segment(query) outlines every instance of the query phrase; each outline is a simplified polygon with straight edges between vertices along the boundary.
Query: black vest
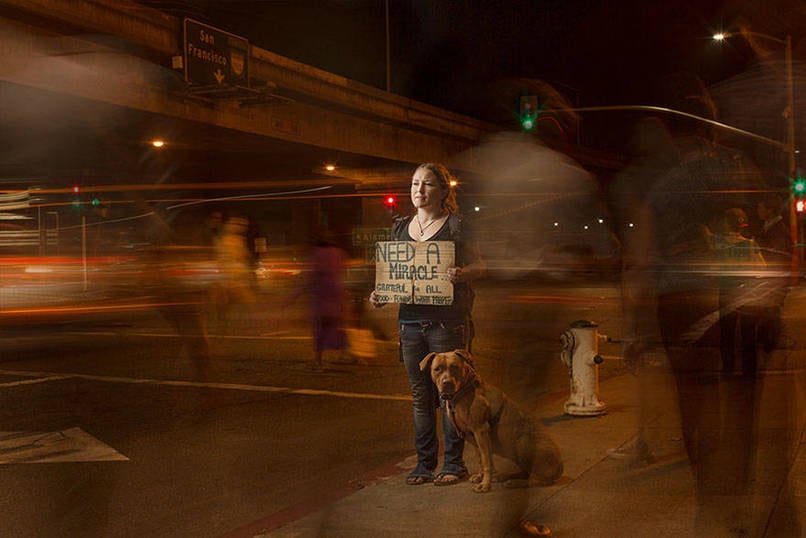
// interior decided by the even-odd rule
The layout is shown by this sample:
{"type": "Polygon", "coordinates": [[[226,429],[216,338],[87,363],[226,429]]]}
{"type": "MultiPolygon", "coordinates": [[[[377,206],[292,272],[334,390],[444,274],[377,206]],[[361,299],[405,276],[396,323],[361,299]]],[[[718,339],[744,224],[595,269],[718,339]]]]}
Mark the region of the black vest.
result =
{"type": "MultiPolygon", "coordinates": [[[[474,295],[473,290],[467,282],[454,283],[454,299],[453,304],[446,306],[406,304],[400,304],[399,317],[400,321],[445,321],[466,322],[470,321],[474,295]]],[[[437,233],[429,241],[451,241],[455,243],[456,266],[461,267],[469,263],[467,245],[463,238],[461,220],[458,216],[451,214],[437,233]]],[[[407,230],[413,216],[410,216],[396,218],[392,228],[392,239],[398,241],[413,241],[407,230]]]]}

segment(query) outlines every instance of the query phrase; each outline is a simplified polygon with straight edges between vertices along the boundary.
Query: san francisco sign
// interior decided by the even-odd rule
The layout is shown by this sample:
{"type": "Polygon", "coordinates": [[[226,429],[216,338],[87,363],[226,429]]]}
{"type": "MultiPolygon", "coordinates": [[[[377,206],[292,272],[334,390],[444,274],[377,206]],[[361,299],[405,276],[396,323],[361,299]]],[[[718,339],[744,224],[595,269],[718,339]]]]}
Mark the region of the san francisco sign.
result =
{"type": "Polygon", "coordinates": [[[192,85],[210,86],[249,87],[249,44],[248,40],[194,20],[187,18],[184,21],[184,65],[186,82],[192,85]]]}

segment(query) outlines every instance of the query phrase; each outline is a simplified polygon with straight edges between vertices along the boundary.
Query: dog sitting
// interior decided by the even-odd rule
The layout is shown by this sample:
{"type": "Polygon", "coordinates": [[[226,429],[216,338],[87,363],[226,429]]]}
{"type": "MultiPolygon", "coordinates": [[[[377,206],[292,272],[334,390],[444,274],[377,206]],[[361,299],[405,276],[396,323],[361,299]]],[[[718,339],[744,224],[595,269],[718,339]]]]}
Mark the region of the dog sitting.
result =
{"type": "Polygon", "coordinates": [[[470,477],[475,492],[488,492],[492,481],[506,481],[508,487],[540,485],[544,486],[554,483],[563,473],[563,464],[559,449],[544,427],[533,420],[499,389],[482,381],[473,368],[470,352],[457,348],[452,352],[428,354],[418,365],[423,372],[430,366],[431,378],[437,387],[441,400],[445,402],[449,419],[459,433],[472,433],[471,442],[479,449],[481,472],[470,477]],[[497,454],[514,462],[523,472],[511,476],[497,475],[494,469],[492,453],[497,454]]]}

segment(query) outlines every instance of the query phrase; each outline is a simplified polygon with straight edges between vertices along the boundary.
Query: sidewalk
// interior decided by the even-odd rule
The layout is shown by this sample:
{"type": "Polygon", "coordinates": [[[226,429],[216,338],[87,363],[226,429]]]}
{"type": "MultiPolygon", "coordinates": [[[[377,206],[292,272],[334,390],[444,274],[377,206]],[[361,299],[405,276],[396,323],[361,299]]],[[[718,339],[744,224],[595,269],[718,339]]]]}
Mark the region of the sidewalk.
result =
{"type": "MultiPolygon", "coordinates": [[[[634,537],[759,536],[788,538],[802,536],[801,523],[806,523],[806,437],[803,432],[806,388],[805,346],[796,341],[803,338],[793,331],[795,338],[787,348],[775,352],[762,373],[757,450],[752,483],[752,523],[750,534],[732,534],[722,529],[694,528],[698,505],[694,495],[694,482],[682,442],[673,377],[667,372],[660,373],[659,410],[654,417],[651,437],[655,463],[634,468],[622,461],[607,458],[606,449],[622,445],[634,435],[638,410],[636,403],[638,377],[623,372],[600,383],[600,397],[608,406],[608,414],[598,417],[572,417],[562,414],[566,395],[549,396],[540,401],[534,413],[542,417],[561,448],[565,462],[564,475],[557,484],[546,488],[507,489],[501,484],[494,484],[491,493],[475,494],[468,483],[447,487],[405,485],[406,472],[414,466],[414,457],[376,472],[314,505],[284,514],[282,522],[276,517],[260,521],[229,534],[234,537],[386,537],[519,537],[518,522],[524,518],[551,527],[553,537],[634,537]],[[789,449],[787,462],[769,447],[783,441],[789,449]]],[[[477,450],[468,442],[465,456],[472,473],[478,466],[477,450]]],[[[733,496],[725,501],[726,515],[732,508],[733,496]]],[[[506,470],[506,461],[496,460],[496,467],[506,470]]]]}

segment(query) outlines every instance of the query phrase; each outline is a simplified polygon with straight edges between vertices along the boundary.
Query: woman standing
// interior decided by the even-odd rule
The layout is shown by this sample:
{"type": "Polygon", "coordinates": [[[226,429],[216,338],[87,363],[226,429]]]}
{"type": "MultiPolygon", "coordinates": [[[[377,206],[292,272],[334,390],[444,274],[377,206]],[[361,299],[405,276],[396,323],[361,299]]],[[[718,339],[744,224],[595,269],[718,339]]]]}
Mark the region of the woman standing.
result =
{"type": "MultiPolygon", "coordinates": [[[[408,376],[413,396],[415,439],[418,463],[406,480],[409,485],[418,485],[433,481],[437,485],[452,485],[466,478],[467,471],[463,458],[464,441],[443,413],[444,459],[442,470],[434,477],[438,456],[437,423],[435,409],[439,407],[438,392],[430,377],[430,372],[420,372],[419,363],[429,352],[444,352],[459,348],[469,348],[473,336],[471,314],[473,295],[469,282],[483,273],[484,268],[476,248],[470,245],[462,231],[454,189],[456,181],[442,164],[426,163],[416,168],[411,183],[411,200],[416,211],[411,215],[396,219],[392,229],[392,239],[399,241],[451,241],[455,243],[456,260],[454,267],[448,269],[447,276],[454,285],[454,299],[452,304],[444,306],[409,304],[401,304],[399,310],[399,325],[400,357],[408,376]]],[[[376,307],[382,306],[373,290],[368,301],[376,307]]]]}

